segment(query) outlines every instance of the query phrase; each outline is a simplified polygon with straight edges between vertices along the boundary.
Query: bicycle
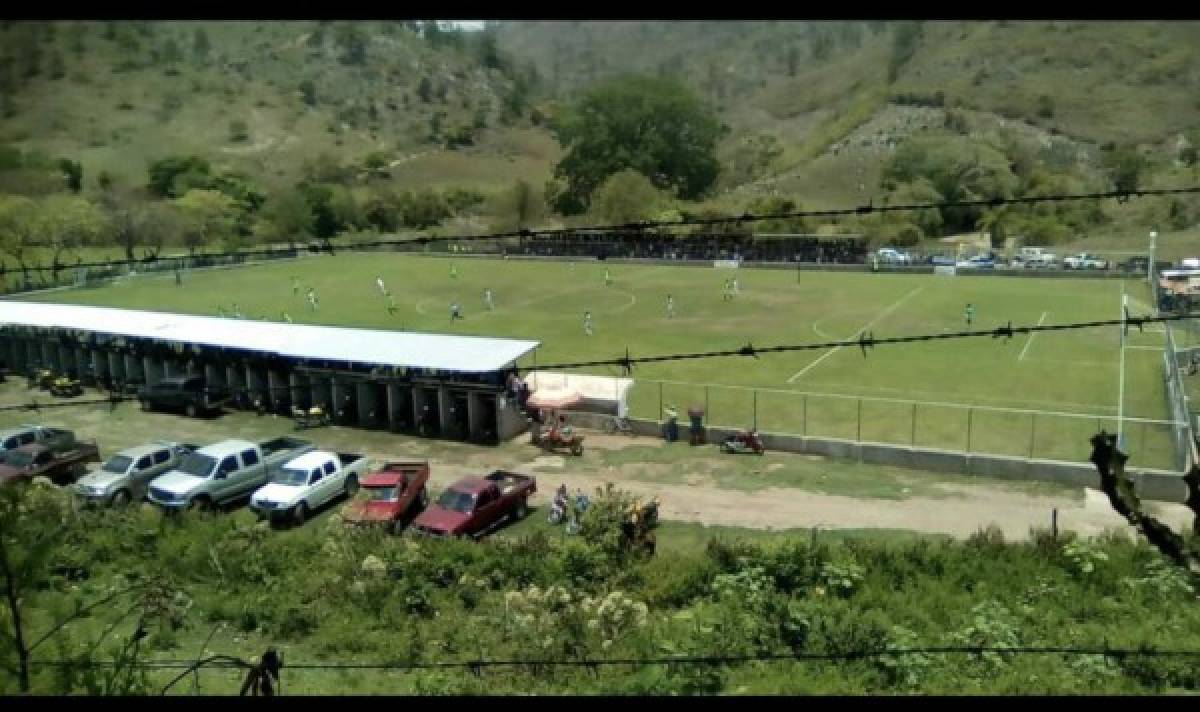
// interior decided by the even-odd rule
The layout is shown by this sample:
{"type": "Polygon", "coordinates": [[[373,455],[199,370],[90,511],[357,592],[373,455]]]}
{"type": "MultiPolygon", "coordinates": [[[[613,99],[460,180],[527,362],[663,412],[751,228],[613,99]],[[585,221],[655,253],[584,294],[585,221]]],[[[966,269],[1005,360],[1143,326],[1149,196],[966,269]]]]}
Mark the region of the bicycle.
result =
{"type": "Polygon", "coordinates": [[[620,433],[626,435],[634,436],[635,433],[627,418],[619,416],[615,416],[605,421],[604,429],[607,434],[615,434],[620,433]]]}

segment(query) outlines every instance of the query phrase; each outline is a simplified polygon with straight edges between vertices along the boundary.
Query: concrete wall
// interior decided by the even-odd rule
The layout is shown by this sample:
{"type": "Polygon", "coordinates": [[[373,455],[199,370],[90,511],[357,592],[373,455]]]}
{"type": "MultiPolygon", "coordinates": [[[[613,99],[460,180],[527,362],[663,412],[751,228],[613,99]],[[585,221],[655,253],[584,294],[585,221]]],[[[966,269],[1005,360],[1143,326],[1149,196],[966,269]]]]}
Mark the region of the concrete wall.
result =
{"type": "MultiPolygon", "coordinates": [[[[828,457],[929,471],[1023,481],[1044,481],[1070,486],[1101,489],[1099,475],[1091,464],[980,454],[896,445],[773,433],[759,433],[767,450],[823,455],[828,457]]],[[[1137,491],[1143,499],[1182,504],[1186,499],[1186,487],[1180,474],[1148,469],[1129,469],[1137,491]]],[[[567,419],[573,426],[601,430],[609,416],[590,413],[568,412],[567,419]]],[[[652,420],[630,419],[633,432],[640,436],[661,437],[661,424],[652,420]]],[[[707,442],[716,445],[739,430],[730,428],[706,427],[707,442]]],[[[681,423],[681,438],[686,429],[681,423]]]]}

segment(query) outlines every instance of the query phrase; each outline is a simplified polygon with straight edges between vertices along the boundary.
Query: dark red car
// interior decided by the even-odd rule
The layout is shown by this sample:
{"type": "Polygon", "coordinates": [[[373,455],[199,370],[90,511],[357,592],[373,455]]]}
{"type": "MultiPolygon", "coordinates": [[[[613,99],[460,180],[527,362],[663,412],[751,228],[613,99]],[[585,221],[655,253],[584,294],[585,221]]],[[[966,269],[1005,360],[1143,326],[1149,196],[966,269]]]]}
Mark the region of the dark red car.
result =
{"type": "Polygon", "coordinates": [[[414,521],[413,526],[418,532],[433,536],[478,538],[506,521],[516,521],[524,517],[528,511],[528,497],[536,491],[536,480],[532,477],[504,471],[497,471],[483,478],[463,478],[449,487],[414,521]]]}
{"type": "Polygon", "coordinates": [[[376,524],[389,527],[393,533],[399,533],[414,516],[425,509],[428,503],[426,487],[430,474],[429,462],[388,462],[359,481],[360,489],[359,497],[350,503],[344,514],[344,519],[351,523],[367,525],[376,524]]]}
{"type": "Polygon", "coordinates": [[[72,482],[86,472],[86,463],[101,462],[97,444],[76,441],[69,449],[57,451],[44,444],[29,444],[4,452],[0,460],[0,484],[32,479],[39,476],[49,478],[56,484],[62,485],[72,482]]]}

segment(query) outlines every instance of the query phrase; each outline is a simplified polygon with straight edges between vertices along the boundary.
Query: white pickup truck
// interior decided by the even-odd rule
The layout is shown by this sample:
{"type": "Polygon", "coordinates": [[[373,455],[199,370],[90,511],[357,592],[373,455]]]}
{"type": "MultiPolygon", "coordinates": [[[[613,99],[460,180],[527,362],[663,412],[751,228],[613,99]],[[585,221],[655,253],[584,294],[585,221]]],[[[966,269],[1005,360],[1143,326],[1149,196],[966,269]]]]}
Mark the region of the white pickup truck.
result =
{"type": "Polygon", "coordinates": [[[252,494],[250,506],[261,518],[269,518],[274,521],[289,520],[297,525],[302,525],[310,513],[343,494],[349,499],[357,492],[360,480],[367,474],[368,459],[361,455],[316,450],[305,454],[288,462],[272,474],[270,482],[252,494]]]}
{"type": "Polygon", "coordinates": [[[1063,263],[1064,269],[1085,270],[1090,269],[1107,270],[1109,266],[1108,260],[1089,253],[1081,253],[1064,258],[1063,263]]]}
{"type": "Polygon", "coordinates": [[[264,485],[276,468],[315,448],[311,442],[289,437],[282,437],[261,443],[255,443],[243,440],[227,440],[203,447],[185,455],[177,468],[153,480],[148,488],[148,500],[168,510],[180,510],[193,508],[210,509],[248,495],[264,485]]]}
{"type": "Polygon", "coordinates": [[[1012,266],[1022,268],[1049,268],[1054,267],[1057,261],[1057,256],[1041,247],[1022,247],[1012,261],[1012,266]]]}

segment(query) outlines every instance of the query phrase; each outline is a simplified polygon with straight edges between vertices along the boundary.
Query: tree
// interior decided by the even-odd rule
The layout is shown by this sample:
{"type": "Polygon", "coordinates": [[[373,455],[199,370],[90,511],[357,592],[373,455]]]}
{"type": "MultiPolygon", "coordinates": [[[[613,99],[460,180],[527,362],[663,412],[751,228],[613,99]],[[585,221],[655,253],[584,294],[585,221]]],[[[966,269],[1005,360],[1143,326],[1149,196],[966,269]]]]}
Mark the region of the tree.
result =
{"type": "Polygon", "coordinates": [[[24,196],[0,196],[0,251],[12,256],[21,271],[25,282],[29,282],[29,275],[27,258],[30,250],[35,247],[38,217],[38,209],[34,201],[24,196]]]}
{"type": "MultiPolygon", "coordinates": [[[[1020,187],[1020,181],[1013,173],[1009,158],[994,146],[973,141],[966,136],[915,138],[904,143],[885,165],[883,175],[885,182],[895,185],[906,182],[928,181],[934,191],[948,201],[966,201],[996,198],[1011,198],[1020,187]]],[[[965,208],[946,208],[941,211],[941,217],[947,227],[957,230],[974,230],[982,211],[976,207],[965,208]]]]}
{"type": "Polygon", "coordinates": [[[78,162],[63,158],[58,162],[58,166],[64,175],[67,187],[72,193],[79,193],[82,187],[83,179],[83,170],[82,165],[78,162]]]}
{"type": "Polygon", "coordinates": [[[298,189],[288,189],[279,191],[268,198],[260,214],[261,218],[272,226],[274,236],[289,243],[303,242],[312,236],[315,222],[315,217],[312,207],[298,189]]]}
{"type": "Polygon", "coordinates": [[[432,226],[451,216],[451,212],[444,198],[430,188],[425,188],[418,191],[405,194],[401,200],[401,206],[404,223],[410,227],[423,228],[432,226]]]}
{"type": "Polygon", "coordinates": [[[531,227],[545,216],[546,207],[542,194],[524,179],[518,179],[511,188],[496,195],[492,202],[492,213],[497,216],[493,224],[493,229],[502,231],[519,230],[531,227]]]}
{"type": "Polygon", "coordinates": [[[589,91],[554,122],[554,133],[566,152],[555,168],[555,175],[567,182],[556,207],[565,214],[579,213],[587,208],[591,195],[606,178],[625,169],[631,169],[649,178],[658,189],[672,189],[683,199],[698,199],[715,183],[719,170],[715,144],[725,131],[710,108],[704,104],[687,88],[671,80],[647,77],[623,77],[603,84],[589,91]]]}
{"type": "Polygon", "coordinates": [[[228,245],[237,245],[235,223],[237,217],[235,204],[232,198],[216,190],[199,190],[193,189],[174,201],[184,219],[184,243],[193,254],[197,248],[219,241],[228,245]]]}
{"type": "Polygon", "coordinates": [[[247,124],[244,120],[238,119],[233,119],[229,125],[229,138],[231,142],[242,142],[247,141],[249,137],[247,124]]]}
{"type": "Polygon", "coordinates": [[[888,83],[894,83],[898,77],[899,72],[915,53],[921,39],[923,28],[920,21],[906,21],[898,24],[895,29],[888,66],[888,83]]]}
{"type": "Polygon", "coordinates": [[[194,33],[193,38],[193,54],[197,60],[203,61],[206,60],[211,49],[211,45],[206,31],[202,28],[197,28],[194,33]]]}
{"type": "Polygon", "coordinates": [[[432,83],[428,77],[422,77],[418,84],[417,91],[418,96],[423,103],[430,103],[432,99],[432,83]]]}
{"type": "Polygon", "coordinates": [[[494,29],[486,29],[478,33],[479,39],[479,62],[484,68],[491,69],[503,69],[504,65],[497,46],[497,41],[496,34],[494,29]]]}
{"type": "Polygon", "coordinates": [[[176,184],[178,178],[189,173],[209,176],[210,167],[206,159],[198,156],[171,156],[152,162],[148,168],[148,189],[153,195],[164,198],[175,198],[181,195],[176,184]]]}
{"type": "Polygon", "coordinates": [[[315,83],[310,79],[305,79],[299,83],[299,89],[302,99],[307,106],[315,106],[317,102],[315,83]]]}
{"type": "Polygon", "coordinates": [[[338,27],[335,37],[336,42],[343,52],[339,59],[343,64],[354,65],[365,65],[367,51],[366,38],[361,29],[355,23],[343,23],[338,27]]]}
{"type": "Polygon", "coordinates": [[[80,196],[59,194],[48,196],[40,201],[37,234],[40,242],[49,246],[53,249],[52,264],[56,266],[63,264],[60,259],[64,254],[99,242],[109,229],[108,217],[97,205],[80,196]]]}
{"type": "Polygon", "coordinates": [[[657,188],[650,180],[640,173],[631,169],[625,169],[610,176],[598,187],[590,198],[590,213],[603,223],[622,224],[647,220],[659,213],[669,201],[669,197],[657,188]]]}
{"type": "Polygon", "coordinates": [[[1137,191],[1141,176],[1147,166],[1145,160],[1134,147],[1122,146],[1105,153],[1103,157],[1103,162],[1116,191],[1137,191]]]}

